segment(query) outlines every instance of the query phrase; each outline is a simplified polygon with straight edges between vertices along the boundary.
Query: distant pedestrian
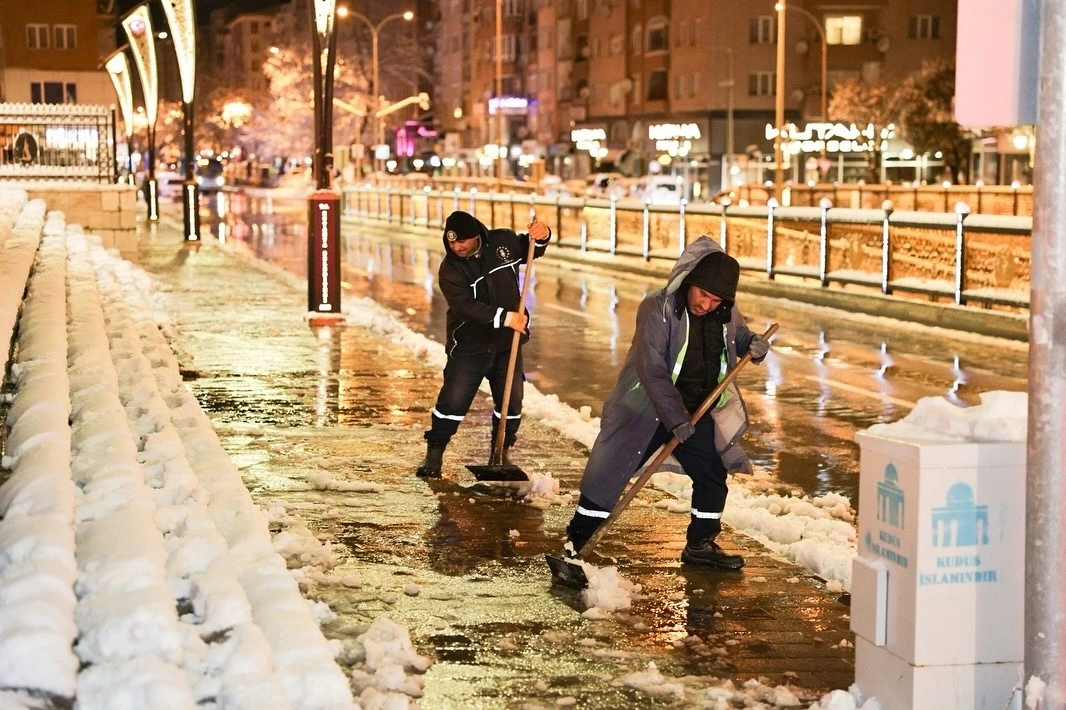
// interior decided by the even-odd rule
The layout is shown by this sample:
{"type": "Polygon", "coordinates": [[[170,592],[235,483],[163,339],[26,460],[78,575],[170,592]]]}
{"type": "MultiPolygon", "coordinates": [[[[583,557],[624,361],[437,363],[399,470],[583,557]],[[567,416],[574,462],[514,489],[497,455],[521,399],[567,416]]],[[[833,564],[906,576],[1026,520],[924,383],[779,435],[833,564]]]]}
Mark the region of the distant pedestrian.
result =
{"type": "Polygon", "coordinates": [[[764,360],[770,343],[748,329],[735,303],[740,264],[706,236],[689,245],[673,267],[666,286],[647,296],[639,306],[633,341],[617,384],[603,405],[601,426],[582,477],[577,508],[567,528],[569,544],[565,554],[576,555],[611,512],[630,478],[673,436],[680,442],[672,453],[693,482],[692,505],[682,562],[722,569],[740,569],[745,562],[741,556],[727,553],[716,542],[727,495],[727,473],[752,469],[737,441],[748,426],[746,410],[735,382],[731,383],[708,413],[693,426],[689,419],[741,355],[751,353],[753,363],[764,360]]]}
{"type": "MultiPolygon", "coordinates": [[[[544,254],[552,232],[544,222],[535,219],[530,225],[528,234],[518,234],[509,229],[490,229],[468,212],[454,211],[446,220],[444,232],[445,256],[439,268],[438,283],[448,305],[446,343],[447,362],[444,371],[444,381],[431,414],[431,428],[424,433],[428,451],[416,474],[422,477],[440,477],[445,448],[464,418],[483,379],[488,379],[494,404],[491,452],[495,444],[514,332],[522,333],[521,343],[528,340],[528,313],[518,311],[520,295],[517,277],[529,251],[529,238],[535,241],[535,258],[544,254]]],[[[521,351],[518,351],[505,428],[504,463],[509,462],[508,449],[514,445],[521,418],[524,380],[521,351]]]]}

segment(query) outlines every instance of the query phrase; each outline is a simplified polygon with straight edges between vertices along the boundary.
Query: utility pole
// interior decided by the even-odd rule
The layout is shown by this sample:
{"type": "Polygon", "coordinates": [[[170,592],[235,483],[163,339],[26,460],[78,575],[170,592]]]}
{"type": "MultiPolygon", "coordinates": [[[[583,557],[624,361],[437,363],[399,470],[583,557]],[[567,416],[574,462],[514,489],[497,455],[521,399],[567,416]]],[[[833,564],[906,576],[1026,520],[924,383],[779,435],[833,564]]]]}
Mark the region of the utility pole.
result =
{"type": "Polygon", "coordinates": [[[502,14],[503,0],[496,0],[496,44],[495,83],[496,109],[496,128],[497,148],[500,152],[498,158],[496,176],[499,181],[504,177],[504,162],[507,156],[504,140],[504,119],[502,107],[502,14]]]}
{"type": "Polygon", "coordinates": [[[786,17],[787,0],[781,0],[775,4],[777,11],[776,44],[775,104],[775,139],[774,143],[775,167],[774,192],[780,202],[784,180],[782,135],[784,127],[785,71],[786,17]]]}

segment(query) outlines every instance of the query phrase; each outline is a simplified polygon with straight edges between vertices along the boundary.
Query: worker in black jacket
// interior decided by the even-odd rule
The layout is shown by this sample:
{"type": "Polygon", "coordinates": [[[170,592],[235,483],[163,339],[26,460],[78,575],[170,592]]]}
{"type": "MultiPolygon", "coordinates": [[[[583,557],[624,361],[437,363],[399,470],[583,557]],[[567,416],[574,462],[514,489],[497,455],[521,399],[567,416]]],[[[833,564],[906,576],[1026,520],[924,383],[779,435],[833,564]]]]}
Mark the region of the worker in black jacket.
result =
{"type": "MultiPolygon", "coordinates": [[[[448,305],[446,349],[447,358],[443,384],[431,414],[431,428],[424,433],[428,451],[416,474],[422,477],[440,477],[443,455],[449,441],[464,418],[483,379],[488,379],[494,404],[492,436],[496,437],[514,332],[522,333],[522,342],[528,340],[528,313],[519,311],[520,293],[517,276],[529,250],[529,238],[535,241],[534,257],[543,255],[552,233],[545,223],[535,219],[530,223],[528,234],[517,234],[511,229],[489,229],[472,214],[455,210],[446,220],[444,234],[445,256],[439,268],[438,283],[448,305]]],[[[521,350],[516,361],[505,430],[504,461],[508,462],[507,450],[514,444],[520,423],[524,377],[521,350]]]]}

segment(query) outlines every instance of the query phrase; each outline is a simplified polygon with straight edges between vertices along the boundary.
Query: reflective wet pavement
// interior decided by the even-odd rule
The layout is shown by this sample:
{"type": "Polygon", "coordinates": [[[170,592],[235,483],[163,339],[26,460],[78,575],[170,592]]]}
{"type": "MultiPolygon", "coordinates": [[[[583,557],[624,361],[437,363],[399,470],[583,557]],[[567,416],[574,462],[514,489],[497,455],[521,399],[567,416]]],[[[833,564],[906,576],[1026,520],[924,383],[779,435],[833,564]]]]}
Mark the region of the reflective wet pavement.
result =
{"type": "MultiPolygon", "coordinates": [[[[535,507],[512,498],[506,489],[475,484],[463,464],[487,459],[489,410],[482,396],[445,458],[446,479],[428,484],[411,475],[423,452],[421,436],[440,375],[390,340],[355,326],[313,330],[304,325],[305,293],[209,243],[195,249],[182,246],[175,212],[141,244],[140,264],[171,289],[178,350],[188,381],[261,505],[279,504],[305,518],[321,540],[330,543],[339,564],[324,579],[307,581],[313,596],[327,602],[340,616],[323,627],[330,638],[350,638],[382,613],[410,628],[416,648],[435,662],[425,675],[424,708],[548,707],[573,697],[581,708],[678,706],[611,682],[654,661],[664,676],[686,679],[686,706],[700,706],[713,679],[791,684],[805,701],[853,682],[853,657],[846,605],[815,578],[765,551],[749,538],[726,534],[723,545],[745,551],[749,563],[742,574],[723,574],[679,566],[686,517],[652,506],[659,493],[644,492],[604,541],[600,552],[619,558],[622,574],[645,588],[631,610],[601,621],[586,620],[576,593],[552,588],[542,555],[557,551],[570,506],[535,507]],[[325,474],[339,490],[308,490],[308,481],[325,474]]],[[[528,421],[514,459],[527,470],[549,470],[568,492],[574,489],[587,453],[581,445],[528,421]]]]}
{"type": "MultiPolygon", "coordinates": [[[[876,423],[898,420],[923,396],[944,396],[961,403],[977,403],[979,393],[996,389],[1025,390],[1028,365],[1023,345],[896,325],[885,319],[845,318],[837,311],[744,294],[744,275],[739,302],[754,327],[762,330],[771,320],[781,324],[772,355],[762,367],[747,369],[740,378],[753,424],[743,444],[756,465],[772,472],[781,482],[812,496],[835,492],[857,501],[859,452],[854,433],[876,423]]],[[[537,262],[530,302],[535,337],[525,346],[528,379],[543,393],[555,394],[574,408],[588,406],[594,417],[612,387],[631,340],[637,305],[648,291],[659,287],[665,279],[601,269],[585,269],[552,256],[567,252],[555,245],[537,262]]],[[[364,295],[401,314],[407,326],[442,343],[446,305],[435,286],[436,269],[443,250],[437,231],[348,220],[343,225],[346,293],[364,295]]],[[[300,276],[305,271],[305,204],[297,200],[252,198],[228,194],[221,204],[222,217],[204,221],[217,234],[300,276]]]]}

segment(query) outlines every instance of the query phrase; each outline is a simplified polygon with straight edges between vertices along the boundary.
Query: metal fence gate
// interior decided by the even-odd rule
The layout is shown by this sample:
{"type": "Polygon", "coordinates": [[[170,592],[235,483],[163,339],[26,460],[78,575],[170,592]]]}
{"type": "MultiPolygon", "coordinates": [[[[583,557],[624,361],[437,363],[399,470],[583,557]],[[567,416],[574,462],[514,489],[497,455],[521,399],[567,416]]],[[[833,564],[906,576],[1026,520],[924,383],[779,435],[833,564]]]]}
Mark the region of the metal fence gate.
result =
{"type": "Polygon", "coordinates": [[[0,179],[59,180],[75,180],[109,183],[116,181],[116,168],[113,109],[104,106],[75,104],[32,104],[0,103],[0,179]]]}

